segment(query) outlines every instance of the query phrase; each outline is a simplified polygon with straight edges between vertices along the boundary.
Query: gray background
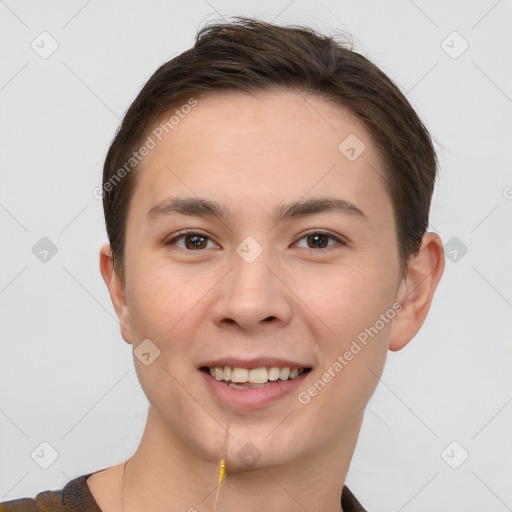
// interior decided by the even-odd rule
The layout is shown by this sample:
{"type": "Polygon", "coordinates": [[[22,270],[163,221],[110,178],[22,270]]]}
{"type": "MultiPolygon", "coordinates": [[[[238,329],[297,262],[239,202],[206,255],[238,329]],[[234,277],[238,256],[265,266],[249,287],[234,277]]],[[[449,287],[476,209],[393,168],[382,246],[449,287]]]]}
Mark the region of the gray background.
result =
{"type": "Polygon", "coordinates": [[[512,177],[510,173],[512,132],[511,1],[289,1],[229,2],[220,0],[179,2],[25,1],[0,1],[0,173],[0,219],[1,223],[0,280],[0,502],[31,495],[46,489],[60,489],[69,479],[114,465],[131,455],[139,443],[148,405],[136,379],[129,345],[122,340],[110,300],[98,269],[98,248],[106,240],[101,203],[92,193],[101,183],[101,170],[106,151],[123,114],[143,84],[159,65],[192,45],[197,28],[214,19],[237,14],[253,15],[268,21],[309,24],[325,32],[349,31],[357,46],[397,82],[433,134],[439,152],[441,172],[433,203],[430,229],[439,233],[447,247],[447,266],[429,316],[420,334],[402,352],[390,353],[378,390],[369,404],[347,483],[368,510],[383,512],[447,510],[453,511],[512,510],[511,429],[511,241],[512,177]],[[53,253],[42,238],[47,237],[58,251],[53,253]],[[59,47],[45,58],[53,43],[59,47]]]}

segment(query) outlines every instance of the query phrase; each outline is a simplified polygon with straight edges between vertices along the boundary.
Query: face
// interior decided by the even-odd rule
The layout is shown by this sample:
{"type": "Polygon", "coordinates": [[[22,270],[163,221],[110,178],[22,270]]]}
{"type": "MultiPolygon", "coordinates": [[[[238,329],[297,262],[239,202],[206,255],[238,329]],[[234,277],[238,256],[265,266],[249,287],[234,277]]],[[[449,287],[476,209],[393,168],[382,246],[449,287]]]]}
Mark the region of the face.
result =
{"type": "Polygon", "coordinates": [[[171,437],[203,460],[217,461],[226,423],[230,422],[230,468],[244,467],[244,454],[254,455],[258,466],[281,465],[340,450],[344,439],[357,437],[364,408],[377,384],[385,360],[401,279],[398,248],[392,203],[382,181],[383,168],[379,154],[363,125],[349,112],[318,99],[280,90],[256,95],[226,94],[203,98],[145,158],[139,170],[128,214],[125,249],[126,306],[123,310],[124,337],[135,348],[146,339],[161,352],[147,367],[135,358],[139,381],[155,413],[171,437]],[[234,389],[201,369],[211,365],[243,368],[235,371],[243,380],[245,368],[274,367],[310,368],[295,381],[271,383],[256,389],[234,389]]]}

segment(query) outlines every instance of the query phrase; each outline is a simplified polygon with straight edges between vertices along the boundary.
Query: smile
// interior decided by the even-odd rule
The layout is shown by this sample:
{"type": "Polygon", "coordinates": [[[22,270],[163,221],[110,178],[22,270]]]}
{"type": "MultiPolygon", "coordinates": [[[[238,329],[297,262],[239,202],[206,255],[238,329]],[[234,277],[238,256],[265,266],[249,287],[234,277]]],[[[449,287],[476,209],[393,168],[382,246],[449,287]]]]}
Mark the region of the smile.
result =
{"type": "Polygon", "coordinates": [[[218,366],[215,367],[202,367],[201,370],[207,372],[218,381],[221,381],[236,389],[258,388],[269,384],[293,380],[310,371],[310,368],[284,367],[273,367],[246,368],[227,366],[222,367],[218,366]]]}

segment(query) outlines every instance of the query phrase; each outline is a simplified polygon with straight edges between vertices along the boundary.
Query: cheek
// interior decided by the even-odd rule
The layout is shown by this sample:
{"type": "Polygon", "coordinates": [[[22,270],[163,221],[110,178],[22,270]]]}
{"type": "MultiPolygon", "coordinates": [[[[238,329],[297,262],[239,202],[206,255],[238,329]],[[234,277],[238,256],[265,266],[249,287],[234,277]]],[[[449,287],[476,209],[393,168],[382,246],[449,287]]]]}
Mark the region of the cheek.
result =
{"type": "Polygon", "coordinates": [[[332,333],[331,338],[342,343],[358,335],[361,330],[374,324],[392,305],[396,285],[390,279],[386,279],[386,273],[376,269],[375,265],[370,264],[362,266],[351,265],[326,268],[323,272],[318,271],[310,274],[304,273],[305,277],[295,281],[299,284],[293,286],[303,305],[311,310],[316,316],[317,320],[322,320],[332,333]]]}
{"type": "Polygon", "coordinates": [[[206,279],[194,278],[188,278],[174,268],[169,268],[161,264],[140,258],[137,263],[133,265],[131,275],[127,278],[130,316],[130,322],[132,329],[138,337],[155,339],[156,344],[160,339],[162,343],[171,336],[174,329],[194,308],[204,295],[204,288],[208,289],[208,283],[206,279]]]}
{"type": "Polygon", "coordinates": [[[149,339],[159,349],[158,356],[151,364],[146,366],[134,356],[134,360],[141,385],[146,395],[153,404],[176,403],[187,399],[182,396],[182,390],[179,383],[185,381],[190,370],[190,341],[198,324],[194,319],[195,308],[204,294],[202,287],[173,271],[160,269],[153,265],[140,264],[137,269],[137,279],[132,279],[129,290],[132,298],[129,306],[131,327],[136,345],[144,340],[149,339]]]}
{"type": "MultiPolygon", "coordinates": [[[[327,275],[321,280],[313,279],[307,280],[301,292],[307,298],[305,302],[315,315],[311,321],[316,323],[314,327],[321,359],[320,379],[330,382],[324,388],[328,389],[321,400],[328,407],[330,399],[345,405],[340,411],[347,410],[365,403],[373,393],[386,358],[389,334],[392,321],[397,312],[393,309],[395,283],[382,272],[375,271],[375,265],[370,265],[363,270],[355,268],[340,268],[327,279],[327,275]]],[[[316,384],[317,392],[324,389],[322,381],[316,384]]]]}

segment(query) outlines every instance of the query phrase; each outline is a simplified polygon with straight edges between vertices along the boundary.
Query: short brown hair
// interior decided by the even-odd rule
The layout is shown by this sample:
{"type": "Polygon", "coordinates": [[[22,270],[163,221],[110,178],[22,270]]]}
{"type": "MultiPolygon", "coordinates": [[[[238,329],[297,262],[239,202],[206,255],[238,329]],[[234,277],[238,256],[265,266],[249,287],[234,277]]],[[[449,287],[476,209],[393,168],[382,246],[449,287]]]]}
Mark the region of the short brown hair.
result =
{"type": "MultiPolygon", "coordinates": [[[[429,212],[437,170],[437,159],[429,133],[405,97],[391,79],[365,57],[353,50],[351,44],[318,33],[310,28],[299,26],[282,26],[246,17],[235,17],[231,22],[211,23],[199,30],[193,47],[160,66],[144,86],[129,108],[108,150],[103,171],[103,204],[107,231],[112,250],[116,273],[124,280],[124,247],[127,213],[137,175],[125,166],[147,135],[151,125],[166,113],[190,100],[215,93],[232,91],[252,93],[277,87],[317,96],[335,105],[348,109],[364,123],[378,149],[384,164],[384,180],[393,204],[401,263],[404,270],[410,257],[417,254],[428,225],[429,212]]],[[[133,171],[139,166],[134,163],[133,171]]]]}

